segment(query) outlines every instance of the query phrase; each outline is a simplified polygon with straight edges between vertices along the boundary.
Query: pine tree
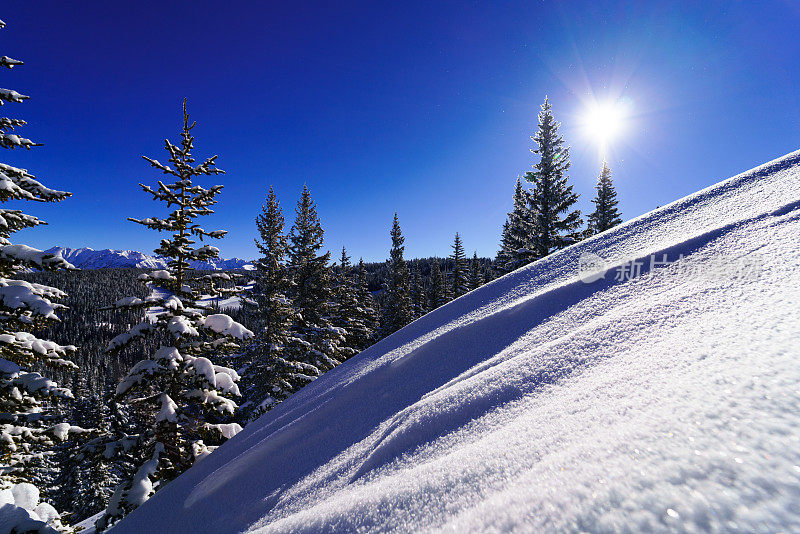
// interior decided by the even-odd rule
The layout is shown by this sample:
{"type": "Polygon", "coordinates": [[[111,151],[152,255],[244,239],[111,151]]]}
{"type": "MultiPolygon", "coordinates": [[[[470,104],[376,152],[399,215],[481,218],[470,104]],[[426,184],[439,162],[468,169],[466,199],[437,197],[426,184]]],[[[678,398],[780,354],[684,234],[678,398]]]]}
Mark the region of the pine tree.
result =
{"type": "Polygon", "coordinates": [[[412,273],[411,290],[411,295],[412,312],[415,319],[427,314],[427,297],[424,288],[420,270],[419,261],[415,260],[412,273]]]}
{"type": "Polygon", "coordinates": [[[496,268],[503,272],[507,272],[507,265],[510,259],[510,253],[513,248],[510,237],[510,213],[508,218],[504,221],[501,232],[500,247],[494,261],[496,268]]]}
{"type": "Polygon", "coordinates": [[[259,235],[254,242],[262,257],[256,261],[253,313],[256,330],[255,338],[244,351],[242,361],[245,370],[242,379],[242,392],[245,399],[239,416],[243,421],[253,420],[317,377],[319,370],[303,361],[305,345],[298,339],[290,334],[292,324],[299,318],[286,295],[292,289],[285,263],[288,245],[284,230],[285,221],[277,198],[271,186],[265,203],[255,221],[259,235]]]}
{"type": "Polygon", "coordinates": [[[98,422],[96,427],[100,435],[83,446],[65,463],[64,476],[67,480],[61,498],[67,502],[71,522],[79,522],[105,509],[112,495],[121,482],[135,473],[140,459],[136,456],[140,451],[136,446],[138,435],[141,431],[141,425],[137,426],[128,412],[131,407],[119,404],[116,400],[114,388],[103,384],[98,393],[90,396],[95,408],[94,416],[98,422]],[[107,456],[106,451],[114,453],[107,456]]]}
{"type": "Polygon", "coordinates": [[[534,165],[534,171],[526,173],[525,178],[534,185],[529,198],[529,208],[532,224],[532,244],[537,257],[543,257],[574,242],[579,238],[578,229],[582,223],[579,210],[570,210],[578,199],[578,194],[573,192],[566,173],[570,166],[569,148],[564,146],[564,140],[558,133],[559,124],[554,119],[549,101],[546,97],[539,115],[539,131],[531,138],[539,145],[533,152],[540,155],[540,162],[534,165]]]}
{"type": "Polygon", "coordinates": [[[501,248],[495,262],[499,271],[507,273],[528,264],[536,259],[536,253],[533,242],[534,233],[533,220],[529,206],[531,194],[522,187],[521,179],[517,176],[512,210],[508,215],[507,221],[504,225],[501,240],[501,248]]]}
{"type": "Polygon", "coordinates": [[[390,234],[392,239],[392,247],[390,251],[389,267],[390,273],[385,287],[386,297],[381,319],[382,335],[387,336],[395,332],[410,323],[413,319],[410,292],[410,275],[408,267],[403,257],[404,247],[404,241],[396,212],[390,234]]]}
{"type": "MultiPolygon", "coordinates": [[[[0,455],[4,458],[0,467],[0,490],[14,485],[51,478],[50,465],[56,444],[84,430],[59,419],[59,414],[64,412],[57,405],[58,401],[72,398],[72,392],[39,373],[45,368],[63,371],[73,371],[78,367],[68,359],[77,349],[71,345],[64,346],[31,334],[59,320],[57,313],[66,307],[57,302],[67,297],[65,293],[53,287],[14,279],[21,272],[31,269],[50,271],[75,268],[59,255],[55,256],[21,244],[12,244],[9,237],[17,231],[35,227],[47,223],[18,209],[0,209],[0,437],[0,455]]],[[[59,202],[72,194],[48,188],[25,170],[0,163],[0,202],[26,201],[59,202]]],[[[27,122],[16,118],[0,117],[0,147],[7,149],[28,148],[41,145],[12,132],[27,122]]],[[[0,89],[0,105],[23,102],[30,97],[8,89],[0,89]]],[[[41,521],[32,521],[19,531],[56,532],[41,521]]],[[[24,63],[2,55],[0,66],[9,69],[24,63]]],[[[16,531],[15,525],[9,522],[13,513],[9,508],[4,527],[16,531]]],[[[0,29],[6,25],[0,20],[0,29]]]]}
{"type": "Polygon", "coordinates": [[[476,252],[475,251],[470,264],[469,289],[472,290],[476,289],[484,284],[483,276],[480,263],[476,252]]]}
{"type": "Polygon", "coordinates": [[[179,147],[166,140],[165,147],[169,155],[169,165],[144,156],[153,167],[172,178],[170,184],[159,181],[156,189],[140,183],[140,187],[155,199],[175,209],[165,218],[128,219],[150,229],[172,233],[171,238],[164,238],[155,252],[168,258],[168,269],[141,275],[140,279],[154,286],[168,287],[173,292],[155,291],[145,299],[126,297],[116,302],[110,309],[151,309],[151,317],[110,341],[107,351],[114,352],[147,335],[165,342],[151,356],[136,363],[115,390],[116,399],[134,399],[139,409],[147,410],[148,426],[137,436],[126,436],[107,446],[106,451],[135,448],[140,462],[133,476],[121,483],[114,493],[103,516],[96,523],[98,530],[104,530],[148,499],[154,492],[241,429],[237,423],[228,423],[237,405],[229,396],[239,396],[237,372],[211,362],[215,355],[237,349],[237,340],[250,338],[254,334],[225,314],[211,314],[198,302],[201,296],[190,279],[190,260],[205,260],[218,257],[219,249],[209,245],[194,247],[196,240],[224,238],[225,231],[206,231],[194,219],[209,215],[223,186],[202,187],[194,181],[201,176],[211,176],[224,173],[215,166],[216,155],[197,164],[192,156],[194,123],[190,123],[184,99],[181,143],[179,147]]]}
{"type": "Polygon", "coordinates": [[[359,352],[358,346],[362,344],[364,339],[370,336],[359,312],[359,302],[357,292],[357,283],[352,274],[353,268],[344,246],[342,251],[336,277],[335,296],[335,308],[333,324],[338,327],[344,329],[344,340],[341,353],[342,357],[346,359],[359,352]]]}
{"type": "Polygon", "coordinates": [[[358,311],[358,315],[363,326],[363,330],[357,340],[355,348],[361,352],[375,342],[375,338],[378,325],[378,317],[375,300],[369,290],[367,276],[367,272],[362,258],[360,259],[358,267],[357,296],[359,304],[358,311]]]}
{"type": "Polygon", "coordinates": [[[68,512],[70,524],[79,522],[101,511],[105,508],[114,489],[120,482],[119,478],[112,474],[110,462],[103,454],[97,454],[95,450],[97,443],[110,435],[112,417],[107,399],[96,393],[91,393],[88,389],[88,382],[84,374],[80,373],[74,381],[74,393],[77,399],[73,404],[73,420],[85,427],[91,427],[102,436],[99,440],[94,440],[85,445],[74,440],[63,445],[57,453],[60,470],[59,478],[55,482],[55,494],[54,503],[58,508],[68,512]]]}
{"type": "Polygon", "coordinates": [[[431,311],[443,305],[447,302],[446,290],[442,273],[440,268],[438,259],[434,258],[432,265],[431,276],[431,283],[429,299],[429,306],[431,311]]]}
{"type": "Polygon", "coordinates": [[[344,340],[344,330],[331,324],[332,279],[329,266],[330,252],[319,254],[323,245],[324,233],[316,209],[316,204],[311,198],[309,189],[304,185],[300,200],[297,204],[295,221],[289,235],[289,258],[288,267],[292,280],[292,289],[289,296],[297,313],[293,328],[293,335],[305,344],[304,354],[301,361],[315,367],[321,372],[327,371],[338,365],[343,357],[340,348],[344,340]]]}
{"type": "Polygon", "coordinates": [[[451,277],[451,295],[453,299],[457,298],[469,291],[467,277],[467,268],[466,259],[463,246],[461,242],[460,236],[457,232],[452,246],[453,252],[450,258],[453,263],[453,269],[451,277]]]}
{"type": "Polygon", "coordinates": [[[618,203],[617,196],[613,183],[610,170],[605,160],[596,185],[596,196],[593,200],[596,209],[588,216],[588,235],[593,235],[609,229],[621,223],[622,221],[617,207],[618,203]]]}

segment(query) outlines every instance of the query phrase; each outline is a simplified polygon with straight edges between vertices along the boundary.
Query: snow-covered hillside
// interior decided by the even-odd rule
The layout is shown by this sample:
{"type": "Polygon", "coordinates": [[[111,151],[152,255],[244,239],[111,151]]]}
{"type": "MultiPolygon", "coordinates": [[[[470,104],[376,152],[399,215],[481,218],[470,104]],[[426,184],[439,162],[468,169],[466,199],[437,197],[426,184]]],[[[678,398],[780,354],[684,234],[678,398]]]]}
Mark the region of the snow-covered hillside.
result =
{"type": "Polygon", "coordinates": [[[127,517],[113,533],[448,531],[743,531],[800,532],[800,158],[799,151],[659,209],[499,279],[427,315],[330,372],[248,427],[127,517]],[[605,277],[579,273],[579,266],[598,268],[598,257],[607,262],[605,277]]]}
{"type": "MultiPolygon", "coordinates": [[[[83,269],[118,268],[133,268],[162,269],[166,268],[166,259],[136,251],[110,249],[96,250],[86,247],[74,249],[75,248],[53,247],[45,252],[52,254],[60,253],[62,257],[77,267],[83,269]]],[[[251,262],[237,258],[227,259],[218,258],[205,261],[192,261],[192,267],[199,270],[253,269],[251,262]]]]}

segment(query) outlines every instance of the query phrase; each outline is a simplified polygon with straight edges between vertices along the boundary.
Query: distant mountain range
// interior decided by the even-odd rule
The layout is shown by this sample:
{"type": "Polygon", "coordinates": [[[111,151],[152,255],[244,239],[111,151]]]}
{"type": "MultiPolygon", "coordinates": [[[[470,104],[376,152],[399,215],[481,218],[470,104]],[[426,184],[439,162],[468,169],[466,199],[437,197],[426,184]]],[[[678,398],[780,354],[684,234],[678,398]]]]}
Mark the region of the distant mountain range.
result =
{"type": "MultiPolygon", "coordinates": [[[[83,269],[118,268],[132,268],[161,269],[166,268],[167,262],[165,258],[136,251],[111,249],[95,250],[87,247],[77,248],[54,247],[47,250],[46,253],[58,254],[77,267],[83,269]]],[[[222,270],[239,269],[252,270],[254,267],[251,262],[238,258],[225,259],[220,258],[204,261],[194,261],[190,262],[193,268],[200,270],[222,270]]]]}

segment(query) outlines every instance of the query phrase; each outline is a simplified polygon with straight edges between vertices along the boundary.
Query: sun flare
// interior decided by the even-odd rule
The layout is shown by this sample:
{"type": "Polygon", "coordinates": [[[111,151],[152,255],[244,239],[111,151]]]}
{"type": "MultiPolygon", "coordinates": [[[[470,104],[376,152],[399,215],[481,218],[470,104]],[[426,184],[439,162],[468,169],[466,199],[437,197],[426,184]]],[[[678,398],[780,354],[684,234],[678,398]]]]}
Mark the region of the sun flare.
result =
{"type": "Polygon", "coordinates": [[[588,136],[597,141],[601,146],[605,146],[618,137],[623,129],[624,123],[626,116],[624,108],[619,103],[609,102],[604,103],[594,103],[587,111],[584,121],[584,128],[588,136]]]}

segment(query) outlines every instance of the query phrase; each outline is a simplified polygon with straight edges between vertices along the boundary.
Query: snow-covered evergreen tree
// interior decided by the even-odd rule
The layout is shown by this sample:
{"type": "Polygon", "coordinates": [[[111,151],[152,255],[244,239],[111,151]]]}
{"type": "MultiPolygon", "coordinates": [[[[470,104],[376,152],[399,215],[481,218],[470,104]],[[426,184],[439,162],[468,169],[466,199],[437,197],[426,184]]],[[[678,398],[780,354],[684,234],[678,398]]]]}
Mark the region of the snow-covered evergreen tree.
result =
{"type": "Polygon", "coordinates": [[[537,256],[533,243],[534,232],[532,215],[529,207],[530,201],[530,193],[524,189],[520,177],[517,178],[513,200],[513,208],[504,224],[501,240],[501,247],[495,262],[497,269],[503,273],[508,273],[535,260],[537,256]]]}
{"type": "Polygon", "coordinates": [[[285,221],[277,198],[271,186],[266,201],[256,219],[258,234],[255,243],[262,257],[256,261],[253,313],[256,331],[255,339],[245,349],[241,359],[244,366],[242,372],[242,392],[245,399],[239,418],[245,421],[254,419],[315,379],[320,371],[314,366],[304,362],[306,345],[290,333],[292,325],[298,316],[287,296],[292,286],[285,263],[288,245],[284,230],[285,221]]]}
{"type": "Polygon", "coordinates": [[[331,324],[332,302],[332,289],[331,270],[328,264],[330,257],[330,252],[320,253],[323,245],[324,232],[308,187],[304,185],[301,196],[297,204],[295,221],[289,235],[289,254],[288,269],[292,279],[290,298],[297,313],[293,328],[294,335],[306,345],[303,362],[312,365],[322,372],[332,369],[342,361],[341,347],[344,341],[344,330],[331,324]]]}
{"type": "Polygon", "coordinates": [[[410,273],[403,256],[404,248],[404,242],[397,214],[395,213],[391,232],[392,244],[389,262],[389,275],[385,287],[386,298],[381,317],[381,328],[383,337],[390,335],[408,324],[413,320],[410,293],[410,273]]]}
{"type": "Polygon", "coordinates": [[[95,444],[111,434],[111,423],[113,418],[110,409],[111,403],[98,392],[89,391],[86,374],[79,371],[73,383],[73,392],[76,399],[73,405],[72,420],[84,428],[91,428],[102,437],[85,444],[72,440],[59,447],[57,454],[60,473],[55,485],[56,491],[52,498],[58,509],[68,512],[68,521],[73,524],[81,521],[103,510],[106,506],[113,491],[120,479],[112,473],[110,461],[101,454],[96,453],[95,444]]]}
{"type": "Polygon", "coordinates": [[[419,318],[427,313],[427,297],[425,293],[422,277],[419,264],[419,261],[415,260],[412,272],[411,287],[411,300],[413,316],[415,318],[419,318]]]}
{"type": "Polygon", "coordinates": [[[448,301],[446,291],[444,280],[439,264],[439,260],[434,258],[431,271],[431,283],[429,299],[429,308],[431,311],[443,305],[448,301]]]}
{"type": "Polygon", "coordinates": [[[165,342],[153,354],[134,365],[115,391],[116,398],[125,399],[147,413],[148,425],[139,435],[125,436],[106,444],[103,453],[108,457],[119,451],[126,453],[135,448],[139,463],[134,474],[117,487],[103,515],[96,523],[98,530],[104,530],[147,500],[154,492],[241,429],[238,424],[228,422],[237,405],[230,397],[239,395],[238,376],[234,370],[215,364],[210,360],[219,354],[237,349],[237,341],[252,337],[253,333],[224,314],[212,314],[199,303],[200,295],[189,276],[190,260],[204,260],[218,257],[219,249],[209,245],[195,247],[196,240],[223,238],[226,231],[206,231],[195,219],[211,214],[222,185],[206,188],[195,182],[198,177],[223,174],[215,165],[216,155],[198,164],[192,154],[194,139],[191,131],[196,123],[190,123],[184,100],[181,142],[178,147],[166,139],[165,147],[169,155],[168,165],[144,156],[152,166],[171,178],[170,182],[159,181],[157,189],[140,183],[142,189],[155,199],[175,209],[165,218],[129,219],[150,229],[169,232],[172,236],[163,239],[155,252],[168,258],[168,269],[141,275],[139,279],[151,285],[153,293],[145,299],[127,297],[117,301],[111,309],[150,309],[150,318],[111,340],[107,350],[114,352],[145,336],[152,336],[165,342]]]}
{"type": "MultiPolygon", "coordinates": [[[[60,412],[54,406],[59,400],[72,398],[71,392],[40,373],[44,368],[68,371],[78,367],[67,358],[77,350],[71,345],[63,346],[51,341],[37,338],[32,332],[58,320],[57,312],[65,307],[56,302],[65,298],[65,293],[56,288],[15,279],[15,275],[31,268],[46,271],[74,268],[64,259],[21,244],[12,244],[9,237],[17,231],[35,227],[46,222],[17,209],[1,208],[0,213],[0,458],[0,488],[6,503],[3,525],[9,531],[56,532],[45,524],[51,517],[50,525],[59,526],[58,515],[50,504],[38,504],[39,490],[27,481],[52,478],[49,468],[56,444],[84,430],[58,418],[60,412]],[[28,522],[24,528],[11,522],[12,515],[28,522]]],[[[47,188],[26,170],[0,163],[0,203],[19,201],[57,202],[69,197],[72,193],[47,188]]],[[[29,148],[40,145],[15,133],[26,121],[16,118],[0,117],[0,147],[8,149],[29,148]]],[[[30,97],[9,89],[0,89],[0,106],[11,103],[20,103],[30,97]]],[[[9,69],[24,63],[3,55],[0,59],[0,66],[9,69]]],[[[0,20],[0,29],[6,25],[0,20]]]]}
{"type": "Polygon", "coordinates": [[[596,185],[596,195],[593,201],[595,208],[593,212],[588,216],[588,235],[593,235],[609,229],[621,223],[622,221],[617,206],[618,205],[617,194],[612,180],[610,168],[604,160],[603,166],[596,185]]]}
{"type": "Polygon", "coordinates": [[[344,329],[344,339],[340,354],[344,360],[360,352],[358,346],[369,335],[366,331],[366,327],[362,322],[362,317],[358,310],[359,306],[357,282],[353,275],[353,268],[345,247],[342,247],[340,262],[336,272],[334,293],[335,299],[333,324],[344,329]]]}
{"type": "Polygon", "coordinates": [[[468,269],[464,250],[459,233],[456,233],[452,247],[453,252],[450,258],[453,263],[453,269],[451,275],[451,289],[450,293],[453,299],[457,298],[466,293],[469,289],[468,285],[467,272],[468,269]]]}
{"type": "Polygon", "coordinates": [[[537,257],[543,257],[572,243],[579,239],[578,227],[582,224],[580,211],[571,209],[578,199],[578,194],[573,192],[566,173],[570,166],[569,148],[564,146],[564,141],[558,132],[559,124],[555,121],[549,101],[546,97],[539,114],[539,124],[537,133],[531,138],[539,145],[533,152],[540,155],[540,161],[533,166],[535,170],[526,173],[525,178],[534,185],[529,197],[529,210],[532,223],[532,238],[531,243],[537,257]]]}
{"type": "Polygon", "coordinates": [[[356,332],[356,341],[355,347],[358,351],[362,351],[367,348],[375,342],[376,333],[379,325],[377,309],[375,301],[369,289],[367,274],[363,259],[359,260],[357,275],[357,297],[359,305],[357,312],[360,322],[363,326],[363,330],[356,332]]]}
{"type": "Polygon", "coordinates": [[[484,283],[484,279],[480,263],[476,252],[475,251],[473,257],[470,263],[469,288],[471,290],[477,289],[479,287],[484,283]]]}

